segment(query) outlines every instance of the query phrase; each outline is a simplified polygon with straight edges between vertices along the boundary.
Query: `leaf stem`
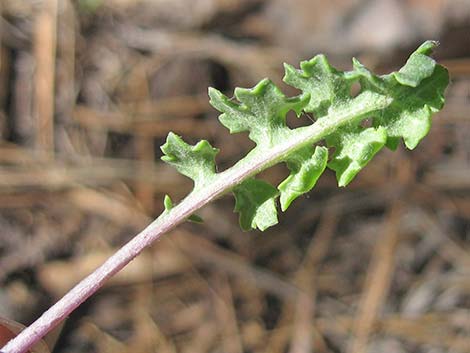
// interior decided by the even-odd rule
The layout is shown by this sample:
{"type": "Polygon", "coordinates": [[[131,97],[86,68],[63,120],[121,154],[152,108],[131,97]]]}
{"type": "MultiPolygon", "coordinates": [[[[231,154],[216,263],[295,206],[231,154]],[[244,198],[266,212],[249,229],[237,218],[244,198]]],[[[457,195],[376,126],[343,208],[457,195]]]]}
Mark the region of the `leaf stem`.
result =
{"type": "Polygon", "coordinates": [[[0,353],[24,353],[56,326],[81,304],[103,286],[106,281],[130,262],[147,247],[157,240],[164,234],[185,220],[195,212],[214,199],[229,191],[244,180],[281,161],[290,153],[307,145],[316,143],[339,128],[377,110],[389,104],[390,100],[384,97],[383,101],[376,102],[372,105],[365,104],[354,111],[346,110],[344,112],[325,117],[310,126],[297,128],[285,142],[267,150],[255,148],[244,158],[232,167],[218,174],[211,184],[192,192],[180,203],[168,212],[164,212],[155,220],[120,249],[98,268],[79,283],[28,327],[1,349],[0,353]]]}

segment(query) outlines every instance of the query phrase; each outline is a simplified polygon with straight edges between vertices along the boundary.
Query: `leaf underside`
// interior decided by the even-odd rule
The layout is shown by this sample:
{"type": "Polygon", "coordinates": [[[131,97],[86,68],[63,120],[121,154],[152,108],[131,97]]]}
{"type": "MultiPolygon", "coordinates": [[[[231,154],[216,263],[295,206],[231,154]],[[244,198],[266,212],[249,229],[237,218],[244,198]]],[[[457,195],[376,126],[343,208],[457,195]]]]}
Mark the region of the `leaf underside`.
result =
{"type": "MultiPolygon", "coordinates": [[[[285,211],[293,200],[311,190],[327,166],[336,173],[339,186],[346,186],[384,146],[394,150],[402,138],[407,148],[414,149],[429,131],[431,124],[431,115],[442,109],[444,102],[444,92],[449,82],[448,71],[429,56],[437,43],[433,41],[427,41],[418,48],[399,71],[380,76],[374,74],[354,58],[352,71],[340,71],[331,66],[323,55],[318,55],[308,61],[301,62],[299,70],[285,63],[284,82],[300,90],[301,94],[295,97],[287,97],[269,79],[264,79],[251,89],[235,88],[235,99],[229,98],[216,89],[209,88],[210,104],[222,113],[218,119],[231,133],[248,132],[250,138],[257,145],[248,155],[252,157],[269,154],[273,148],[295,138],[301,128],[291,129],[286,124],[286,114],[293,110],[299,118],[305,113],[314,116],[315,124],[321,124],[326,121],[333,122],[340,117],[348,116],[348,124],[340,124],[324,138],[327,147],[299,143],[299,148],[279,158],[278,162],[284,162],[290,171],[290,175],[276,187],[262,180],[250,177],[231,189],[236,199],[235,211],[240,213],[240,223],[243,230],[257,229],[264,230],[278,222],[276,200],[280,198],[281,209],[285,211]],[[352,85],[360,85],[359,93],[351,95],[352,85]],[[330,157],[328,150],[335,150],[330,157]]],[[[217,178],[215,159],[218,151],[204,140],[193,146],[189,145],[178,136],[171,132],[161,150],[165,153],[162,159],[176,167],[178,171],[194,181],[194,191],[204,190],[217,178]]],[[[164,206],[172,204],[168,197],[164,206]]]]}

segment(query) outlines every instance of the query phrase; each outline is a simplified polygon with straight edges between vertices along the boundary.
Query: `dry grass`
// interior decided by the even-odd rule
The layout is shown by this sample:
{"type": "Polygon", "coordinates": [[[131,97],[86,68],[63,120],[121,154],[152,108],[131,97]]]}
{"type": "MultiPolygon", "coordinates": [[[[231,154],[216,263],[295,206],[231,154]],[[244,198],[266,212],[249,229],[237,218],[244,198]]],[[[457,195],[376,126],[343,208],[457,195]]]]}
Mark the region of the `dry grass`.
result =
{"type": "MultiPolygon", "coordinates": [[[[470,96],[470,28],[458,13],[466,10],[448,1],[429,1],[434,7],[419,1],[401,1],[402,11],[427,11],[442,26],[434,30],[443,43],[437,55],[450,69],[452,80],[445,109],[437,116],[430,136],[414,151],[383,152],[347,189],[337,190],[332,173],[325,175],[316,189],[281,216],[281,224],[265,233],[244,234],[239,230],[230,197],[219,200],[201,211],[205,225],[183,224],[136,259],[66,321],[65,325],[48,339],[57,352],[224,352],[228,353],[387,352],[470,352],[470,96]],[[443,5],[454,11],[439,12],[443,5]]],[[[250,148],[244,136],[230,136],[219,123],[206,97],[207,85],[231,92],[236,85],[251,86],[266,75],[280,83],[282,62],[295,63],[318,50],[283,38],[305,27],[299,22],[287,32],[289,17],[287,12],[281,27],[272,21],[278,1],[248,0],[220,1],[155,1],[3,1],[0,7],[0,174],[0,315],[28,323],[160,212],[165,192],[180,200],[192,184],[159,161],[161,144],[170,129],[193,142],[204,137],[221,149],[218,165],[225,169],[250,148]]],[[[355,19],[354,6],[337,5],[335,15],[346,22],[338,28],[335,17],[324,19],[324,36],[312,36],[324,50],[336,53],[331,59],[343,68],[352,48],[338,51],[332,38],[344,35],[355,19]]],[[[421,38],[409,44],[375,49],[370,42],[353,53],[370,66],[383,71],[396,68],[421,38]]],[[[265,174],[268,179],[279,180],[286,171],[279,167],[265,174]]],[[[305,1],[295,1],[296,11],[309,4],[305,1]]]]}

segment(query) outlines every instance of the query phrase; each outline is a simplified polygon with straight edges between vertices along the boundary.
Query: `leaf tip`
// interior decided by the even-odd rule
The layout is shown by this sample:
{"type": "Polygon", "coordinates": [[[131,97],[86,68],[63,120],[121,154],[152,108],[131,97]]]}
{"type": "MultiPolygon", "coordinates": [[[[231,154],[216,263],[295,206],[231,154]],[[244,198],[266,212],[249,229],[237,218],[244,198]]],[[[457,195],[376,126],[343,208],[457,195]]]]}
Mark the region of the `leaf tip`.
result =
{"type": "Polygon", "coordinates": [[[212,99],[218,95],[222,94],[221,93],[220,91],[213,87],[208,87],[208,96],[212,99]]]}
{"type": "Polygon", "coordinates": [[[284,74],[283,81],[287,83],[289,80],[289,78],[295,75],[297,71],[293,66],[287,63],[285,63],[283,64],[284,68],[284,74]]]}
{"type": "Polygon", "coordinates": [[[440,45],[439,41],[435,40],[427,40],[418,47],[415,52],[418,53],[426,55],[430,55],[436,47],[440,45]]]}
{"type": "Polygon", "coordinates": [[[293,193],[289,194],[285,193],[281,193],[280,197],[280,201],[281,211],[284,212],[288,209],[291,204],[299,195],[297,195],[293,193]]]}
{"type": "Polygon", "coordinates": [[[215,88],[211,87],[208,88],[209,103],[211,106],[220,111],[221,111],[223,106],[224,106],[225,101],[229,99],[221,92],[215,88]]]}
{"type": "Polygon", "coordinates": [[[168,134],[165,142],[160,148],[164,155],[160,158],[165,162],[173,162],[175,159],[171,152],[171,145],[175,143],[180,137],[174,133],[170,131],[168,134]]]}

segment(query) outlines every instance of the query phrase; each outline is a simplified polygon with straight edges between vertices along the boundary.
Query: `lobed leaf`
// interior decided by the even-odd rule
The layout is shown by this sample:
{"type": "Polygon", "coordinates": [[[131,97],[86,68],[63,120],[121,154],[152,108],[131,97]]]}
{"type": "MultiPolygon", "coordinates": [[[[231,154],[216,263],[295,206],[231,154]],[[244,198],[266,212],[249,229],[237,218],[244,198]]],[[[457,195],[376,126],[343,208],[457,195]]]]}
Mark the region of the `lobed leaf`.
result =
{"type": "Polygon", "coordinates": [[[381,112],[374,121],[374,126],[384,126],[387,131],[387,147],[393,150],[397,148],[400,138],[403,138],[407,148],[414,149],[430,130],[432,114],[441,110],[444,104],[444,91],[448,83],[448,73],[446,69],[439,65],[436,66],[432,75],[422,80],[416,87],[410,86],[398,86],[394,78],[390,77],[384,78],[388,83],[395,88],[393,92],[393,103],[381,112]]]}
{"type": "MultiPolygon", "coordinates": [[[[236,88],[233,100],[214,88],[209,88],[210,104],[222,113],[219,117],[220,122],[232,133],[248,131],[250,139],[256,143],[256,147],[230,170],[244,169],[245,176],[231,187],[235,197],[235,211],[240,213],[240,223],[243,230],[256,229],[263,230],[277,223],[276,199],[279,195],[281,208],[284,212],[296,198],[310,191],[327,166],[335,171],[339,186],[346,186],[368,164],[375,154],[385,146],[394,150],[402,138],[409,149],[413,149],[429,131],[432,114],[442,109],[444,102],[444,92],[449,82],[448,71],[432,59],[429,55],[438,43],[428,40],[418,48],[399,71],[383,76],[375,75],[354,58],[352,71],[343,72],[331,66],[324,55],[318,55],[308,61],[301,62],[299,70],[285,63],[284,82],[303,91],[299,96],[288,98],[268,79],[263,80],[251,89],[236,88]],[[285,162],[291,174],[276,187],[253,177],[260,171],[278,162],[285,162]],[[290,129],[286,124],[286,115],[291,109],[299,118],[303,112],[313,114],[316,121],[309,127],[290,129]],[[350,94],[354,84],[360,84],[357,94],[350,94]],[[262,160],[267,162],[255,168],[250,165],[262,160]],[[314,146],[324,138],[326,146],[314,146]],[[335,151],[328,157],[329,150],[335,151]],[[369,127],[364,121],[370,122],[369,127]]],[[[165,154],[163,160],[172,164],[183,174],[193,179],[195,183],[195,190],[200,190],[226,175],[215,173],[215,156],[218,151],[203,140],[194,146],[188,145],[176,135],[170,133],[162,149],[165,154]]]]}
{"type": "Polygon", "coordinates": [[[318,146],[315,149],[311,146],[307,146],[296,153],[288,157],[286,161],[287,165],[291,172],[289,176],[278,186],[281,194],[280,198],[281,208],[283,212],[288,208],[292,201],[298,197],[310,191],[315,185],[318,179],[326,168],[328,157],[328,149],[324,147],[318,146]]]}
{"type": "MultiPolygon", "coordinates": [[[[6,352],[25,352],[56,324],[102,286],[106,279],[129,262],[146,247],[184,219],[197,219],[190,215],[215,198],[231,190],[235,196],[235,210],[240,213],[240,222],[243,229],[259,228],[263,230],[277,223],[276,198],[281,194],[281,206],[284,211],[294,199],[312,188],[327,165],[335,171],[340,185],[347,185],[384,145],[394,149],[402,138],[407,148],[414,148],[429,130],[432,114],[441,109],[444,103],[444,91],[449,81],[447,70],[428,57],[437,43],[429,41],[420,46],[399,71],[385,76],[375,76],[355,59],[351,72],[342,72],[330,66],[323,55],[301,64],[301,71],[286,65],[286,81],[304,92],[299,97],[287,98],[270,80],[264,80],[252,89],[236,89],[235,95],[239,102],[232,101],[216,90],[210,90],[211,103],[223,113],[219,120],[233,132],[248,131],[250,137],[258,145],[240,161],[224,172],[216,173],[215,157],[218,151],[205,140],[192,146],[171,132],[162,148],[165,155],[161,158],[194,181],[194,190],[175,208],[169,196],[164,199],[165,212],[112,256],[98,269],[82,281],[30,326],[26,328],[1,349],[6,352]],[[277,188],[253,176],[279,162],[286,162],[291,174],[277,188]],[[299,116],[303,110],[315,114],[316,123],[290,130],[286,125],[285,114],[292,109],[299,116]],[[324,140],[335,151],[328,164],[328,150],[324,147],[312,147],[324,140]],[[357,96],[350,95],[351,85],[358,81],[362,88],[357,96]],[[366,118],[372,119],[372,128],[360,123],[366,118]]],[[[0,325],[0,335],[4,343],[16,334],[17,324],[4,320],[0,325]]]]}
{"type": "Polygon", "coordinates": [[[240,103],[233,101],[214,88],[209,89],[210,102],[213,107],[223,113],[219,117],[220,122],[229,129],[230,133],[236,133],[245,131],[249,131],[249,138],[259,146],[271,146],[279,142],[289,129],[286,125],[286,115],[291,109],[299,116],[308,101],[309,96],[305,95],[289,98],[284,95],[270,80],[264,79],[251,89],[235,88],[235,97],[240,103]]]}
{"type": "Polygon", "coordinates": [[[412,87],[416,87],[425,79],[432,75],[436,66],[436,62],[428,56],[438,44],[436,41],[426,41],[413,53],[410,56],[406,63],[398,72],[392,73],[396,80],[403,85],[412,87]]]}
{"type": "Polygon", "coordinates": [[[307,105],[304,109],[307,112],[314,113],[316,118],[320,118],[327,115],[330,110],[336,106],[342,105],[345,98],[349,98],[349,93],[354,80],[351,76],[346,73],[337,70],[329,64],[325,56],[321,54],[308,61],[303,61],[300,65],[301,69],[298,70],[288,64],[284,64],[285,71],[284,82],[292,86],[310,94],[310,99],[307,105]]]}
{"type": "Polygon", "coordinates": [[[235,207],[235,211],[240,213],[240,226],[244,231],[258,228],[262,231],[278,223],[275,198],[278,196],[278,190],[268,183],[258,179],[250,178],[234,188],[233,192],[236,200],[235,207]]]}
{"type": "Polygon", "coordinates": [[[385,144],[387,139],[386,131],[383,127],[373,128],[363,128],[356,126],[346,128],[340,133],[330,135],[326,138],[327,146],[336,148],[335,153],[328,165],[329,168],[335,171],[339,186],[347,186],[358,173],[373,157],[385,144]]]}
{"type": "Polygon", "coordinates": [[[339,109],[350,109],[354,106],[361,105],[365,101],[371,102],[385,96],[389,104],[376,110],[371,116],[357,116],[357,121],[326,138],[327,146],[335,148],[335,152],[328,166],[336,172],[339,186],[346,186],[384,145],[395,150],[402,137],[408,149],[413,149],[429,131],[431,124],[431,115],[443,108],[444,98],[444,91],[448,84],[448,74],[446,69],[439,65],[428,55],[438,43],[428,40],[412,54],[405,65],[397,72],[383,76],[376,76],[368,70],[357,60],[353,58],[353,70],[349,72],[340,72],[330,66],[322,55],[301,64],[301,70],[297,70],[286,64],[286,74],[284,80],[295,87],[310,93],[311,99],[305,110],[315,114],[318,119],[336,115],[339,109]],[[355,97],[350,96],[351,85],[359,81],[361,88],[359,94],[355,97]],[[365,118],[372,118],[374,128],[361,127],[358,122],[365,118]]]}
{"type": "Polygon", "coordinates": [[[182,174],[190,178],[194,181],[195,189],[198,189],[210,183],[216,173],[215,157],[219,151],[218,149],[212,147],[208,141],[203,140],[192,146],[183,141],[180,137],[175,134],[170,132],[165,143],[161,148],[161,149],[165,155],[162,156],[162,160],[174,166],[182,174]]]}

